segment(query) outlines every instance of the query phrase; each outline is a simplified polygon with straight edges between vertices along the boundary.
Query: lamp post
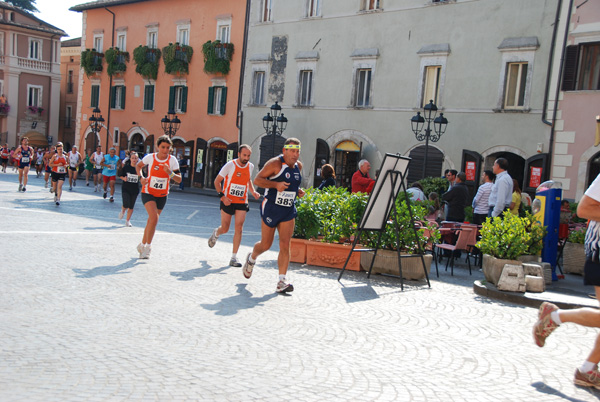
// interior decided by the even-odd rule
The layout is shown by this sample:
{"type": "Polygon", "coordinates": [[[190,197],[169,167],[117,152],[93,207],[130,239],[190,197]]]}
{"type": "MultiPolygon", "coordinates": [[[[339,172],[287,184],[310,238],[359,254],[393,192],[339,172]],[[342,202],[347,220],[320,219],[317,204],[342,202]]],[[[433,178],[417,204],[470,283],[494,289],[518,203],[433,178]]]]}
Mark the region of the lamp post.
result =
{"type": "Polygon", "coordinates": [[[90,130],[94,133],[94,151],[98,145],[98,137],[105,119],[102,117],[100,109],[96,107],[93,111],[92,115],[89,119],[89,126],[90,130]]]}
{"type": "Polygon", "coordinates": [[[263,127],[267,135],[272,135],[272,157],[276,156],[275,155],[275,141],[277,136],[282,136],[283,132],[286,128],[288,120],[281,111],[281,107],[276,101],[275,104],[270,107],[271,112],[263,117],[263,127]]]}
{"type": "Polygon", "coordinates": [[[448,121],[443,115],[443,113],[436,117],[437,111],[437,107],[431,99],[428,104],[424,106],[423,117],[420,112],[411,118],[411,127],[418,141],[426,140],[425,149],[425,156],[423,164],[423,169],[422,178],[425,178],[426,167],[428,160],[428,149],[429,141],[437,142],[445,132],[448,121]],[[428,122],[426,128],[423,133],[424,122],[428,122]],[[432,120],[434,125],[433,134],[431,128],[431,124],[432,120]]]}
{"type": "Polygon", "coordinates": [[[161,121],[161,125],[165,135],[168,135],[170,139],[174,136],[180,127],[181,122],[173,110],[169,110],[167,114],[161,121]]]}

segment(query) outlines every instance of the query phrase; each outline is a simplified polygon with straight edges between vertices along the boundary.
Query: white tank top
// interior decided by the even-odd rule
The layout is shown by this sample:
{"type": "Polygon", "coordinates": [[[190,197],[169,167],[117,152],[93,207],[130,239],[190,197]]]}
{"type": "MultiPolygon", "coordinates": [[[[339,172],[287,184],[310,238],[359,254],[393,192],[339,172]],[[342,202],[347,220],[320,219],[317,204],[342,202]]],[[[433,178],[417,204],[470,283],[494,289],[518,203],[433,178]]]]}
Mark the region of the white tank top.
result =
{"type": "Polygon", "coordinates": [[[79,162],[79,156],[77,153],[73,153],[72,151],[70,152],[69,153],[69,162],[71,167],[76,167],[79,162]]]}

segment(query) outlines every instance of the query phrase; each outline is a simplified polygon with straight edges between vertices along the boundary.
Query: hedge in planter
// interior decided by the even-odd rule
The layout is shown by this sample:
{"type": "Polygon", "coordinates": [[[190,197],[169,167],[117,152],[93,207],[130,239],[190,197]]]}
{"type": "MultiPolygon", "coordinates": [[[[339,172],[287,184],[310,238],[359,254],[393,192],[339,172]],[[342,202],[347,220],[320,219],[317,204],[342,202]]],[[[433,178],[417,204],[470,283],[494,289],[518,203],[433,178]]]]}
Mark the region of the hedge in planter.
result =
{"type": "Polygon", "coordinates": [[[146,46],[139,45],[133,52],[133,58],[136,65],[136,73],[147,79],[151,79],[156,80],[159,68],[159,62],[161,57],[161,53],[160,49],[150,48],[146,46]]]}

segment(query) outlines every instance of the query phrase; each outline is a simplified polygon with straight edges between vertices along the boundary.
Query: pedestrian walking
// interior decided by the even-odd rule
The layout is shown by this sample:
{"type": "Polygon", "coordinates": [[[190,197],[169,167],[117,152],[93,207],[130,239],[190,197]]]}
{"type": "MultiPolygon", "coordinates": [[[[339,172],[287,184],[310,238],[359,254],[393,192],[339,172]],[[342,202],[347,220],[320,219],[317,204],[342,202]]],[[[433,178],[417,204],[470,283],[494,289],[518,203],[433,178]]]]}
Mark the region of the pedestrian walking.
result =
{"type": "Polygon", "coordinates": [[[50,160],[49,164],[52,169],[52,189],[54,193],[54,201],[57,206],[61,205],[60,204],[62,193],[62,188],[67,174],[68,162],[68,158],[67,154],[63,152],[63,146],[62,142],[58,142],[56,146],[56,152],[50,160]]]}
{"type": "Polygon", "coordinates": [[[151,245],[155,232],[159,217],[166,204],[171,179],[178,183],[182,180],[179,169],[178,163],[176,158],[170,154],[172,142],[168,136],[164,135],[158,138],[157,145],[158,152],[146,155],[136,166],[138,175],[142,185],[142,200],[148,214],[148,218],[141,243],[137,246],[137,250],[141,259],[148,259],[151,251],[151,245]],[[143,176],[142,169],[148,165],[148,173],[146,177],[143,176]]]}
{"type": "Polygon", "coordinates": [[[23,137],[21,140],[21,144],[15,151],[15,159],[18,159],[18,166],[19,184],[18,191],[22,191],[25,192],[28,180],[28,175],[30,168],[31,161],[33,157],[34,152],[33,148],[28,146],[28,137],[23,137]]]}
{"type": "Polygon", "coordinates": [[[95,151],[92,155],[91,159],[94,165],[92,172],[93,176],[94,184],[94,192],[98,192],[101,190],[102,182],[102,168],[101,164],[104,160],[104,154],[102,153],[101,146],[97,146],[95,151]]]}
{"type": "Polygon", "coordinates": [[[237,258],[237,254],[241,242],[243,226],[249,209],[248,200],[248,192],[249,190],[256,199],[260,199],[260,194],[256,192],[251,179],[254,167],[249,161],[252,151],[249,145],[244,144],[239,147],[239,157],[225,164],[221,169],[214,182],[215,188],[218,193],[220,199],[221,223],[219,227],[215,228],[208,241],[208,245],[212,248],[215,244],[220,235],[227,233],[233,216],[235,220],[232,255],[229,264],[231,267],[241,267],[242,265],[237,258]]]}
{"type": "Polygon", "coordinates": [[[69,186],[70,186],[69,190],[72,191],[74,185],[75,187],[78,174],[79,165],[82,159],[81,155],[78,151],[76,146],[73,146],[70,152],[68,153],[69,165],[68,173],[69,177],[69,186]]]}
{"type": "Polygon", "coordinates": [[[119,158],[116,154],[116,149],[113,147],[111,147],[108,155],[104,155],[104,159],[100,164],[103,168],[102,172],[103,188],[103,198],[106,199],[108,187],[110,187],[110,197],[109,201],[114,203],[114,198],[115,184],[119,159],[119,158]]]}
{"type": "MultiPolygon", "coordinates": [[[[585,239],[585,247],[586,259],[584,267],[584,284],[594,286],[596,298],[600,301],[600,174],[584,194],[577,208],[577,215],[581,218],[590,220],[585,239]]],[[[572,323],[587,327],[600,328],[600,310],[591,308],[584,308],[564,310],[549,302],[543,302],[538,313],[538,320],[534,326],[533,331],[534,340],[539,347],[543,347],[548,336],[557,328],[564,323],[572,323]]],[[[600,372],[597,365],[600,361],[600,335],[598,335],[591,351],[586,360],[574,373],[574,383],[578,385],[600,389],[600,372]]]]}
{"type": "Polygon", "coordinates": [[[276,292],[281,293],[293,292],[294,288],[292,284],[288,282],[286,276],[290,258],[290,243],[294,230],[296,213],[295,202],[296,197],[303,197],[305,193],[300,187],[302,164],[299,160],[301,143],[297,138],[289,138],[285,141],[282,154],[269,160],[258,174],[253,183],[257,186],[267,189],[261,208],[262,225],[261,232],[261,240],[254,245],[252,252],[248,254],[243,269],[243,273],[246,278],[250,278],[258,256],[270,249],[274,239],[275,231],[279,233],[279,249],[278,264],[279,278],[276,288],[276,292]]]}
{"type": "Polygon", "coordinates": [[[123,182],[121,190],[122,194],[122,209],[118,216],[121,220],[126,214],[126,226],[131,227],[132,225],[130,221],[139,192],[139,178],[136,167],[139,162],[139,157],[135,151],[131,151],[130,155],[126,162],[123,165],[119,173],[119,177],[123,182]]]}

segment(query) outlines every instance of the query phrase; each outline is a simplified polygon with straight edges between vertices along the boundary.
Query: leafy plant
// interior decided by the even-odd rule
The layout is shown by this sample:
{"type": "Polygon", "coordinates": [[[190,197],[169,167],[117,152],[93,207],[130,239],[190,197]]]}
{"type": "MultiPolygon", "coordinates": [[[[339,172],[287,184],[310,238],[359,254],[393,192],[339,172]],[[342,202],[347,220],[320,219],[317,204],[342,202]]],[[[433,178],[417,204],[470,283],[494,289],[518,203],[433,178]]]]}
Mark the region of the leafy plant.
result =
{"type": "Polygon", "coordinates": [[[7,103],[0,103],[0,114],[8,114],[10,110],[10,105],[7,103]]]}
{"type": "Polygon", "coordinates": [[[314,199],[318,196],[317,189],[311,188],[306,191],[304,197],[300,198],[297,198],[296,203],[297,216],[295,220],[295,224],[293,238],[310,239],[318,236],[320,228],[320,222],[314,207],[313,209],[314,199]]]}
{"type": "Polygon", "coordinates": [[[30,113],[37,114],[41,115],[43,113],[44,109],[41,107],[39,107],[34,105],[30,105],[32,106],[28,106],[27,108],[30,113]]]}
{"type": "Polygon", "coordinates": [[[210,40],[204,43],[202,49],[204,57],[204,72],[209,73],[220,73],[224,75],[228,74],[230,70],[230,64],[234,51],[234,47],[232,43],[222,43],[218,40],[212,42],[210,40]]]}
{"type": "Polygon", "coordinates": [[[104,56],[103,54],[98,52],[94,49],[87,49],[81,53],[80,64],[87,76],[89,77],[97,72],[102,71],[102,60],[104,56]]]}
{"type": "Polygon", "coordinates": [[[448,180],[442,177],[428,177],[419,181],[423,188],[424,194],[428,197],[431,192],[435,192],[439,195],[441,200],[441,195],[447,191],[449,184],[448,180]]]}
{"type": "Polygon", "coordinates": [[[121,51],[119,48],[114,48],[110,47],[104,54],[107,64],[107,72],[111,77],[117,73],[121,73],[126,71],[126,62],[129,62],[129,53],[121,51]]]}
{"type": "Polygon", "coordinates": [[[586,227],[582,227],[574,230],[570,232],[567,241],[573,243],[580,244],[584,244],[585,242],[586,231],[587,231],[586,227]]]}
{"type": "Polygon", "coordinates": [[[487,219],[483,224],[480,232],[481,236],[481,240],[476,245],[483,253],[491,255],[497,258],[513,260],[520,256],[529,254],[536,255],[543,248],[543,239],[546,233],[546,228],[536,224],[533,216],[529,214],[522,218],[512,214],[506,213],[503,218],[499,217],[491,218],[487,219]]]}
{"type": "Polygon", "coordinates": [[[189,64],[191,61],[193,55],[193,51],[192,47],[185,45],[181,45],[178,43],[173,44],[169,42],[169,45],[163,48],[162,51],[163,61],[165,65],[165,72],[169,74],[185,74],[189,73],[189,64]]]}
{"type": "Polygon", "coordinates": [[[150,47],[141,45],[133,50],[133,58],[136,65],[136,73],[147,79],[151,79],[156,80],[157,78],[161,53],[160,49],[148,48],[150,47]]]}

